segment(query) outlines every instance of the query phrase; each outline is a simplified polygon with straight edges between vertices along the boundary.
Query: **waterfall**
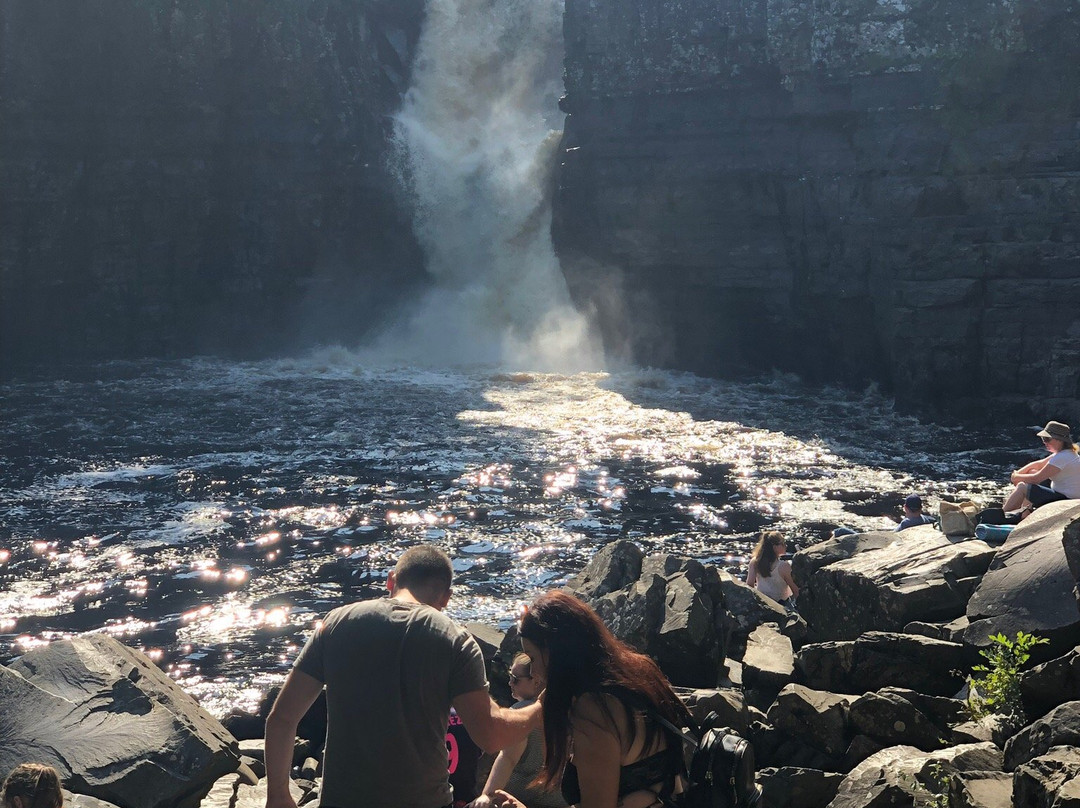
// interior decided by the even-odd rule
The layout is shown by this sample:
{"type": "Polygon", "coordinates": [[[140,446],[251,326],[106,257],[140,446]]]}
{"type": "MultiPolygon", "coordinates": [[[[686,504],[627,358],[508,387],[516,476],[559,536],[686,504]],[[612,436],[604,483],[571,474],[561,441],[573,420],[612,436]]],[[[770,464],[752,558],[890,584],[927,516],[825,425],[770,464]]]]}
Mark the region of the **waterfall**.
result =
{"type": "Polygon", "coordinates": [[[433,285],[423,298],[410,304],[394,326],[379,337],[379,352],[400,359],[442,364],[495,363],[523,369],[564,370],[597,369],[602,363],[602,353],[585,317],[573,308],[550,237],[552,173],[562,126],[557,100],[562,90],[562,0],[429,0],[413,71],[413,82],[395,119],[395,143],[403,181],[414,201],[414,228],[423,250],[433,285]]]}

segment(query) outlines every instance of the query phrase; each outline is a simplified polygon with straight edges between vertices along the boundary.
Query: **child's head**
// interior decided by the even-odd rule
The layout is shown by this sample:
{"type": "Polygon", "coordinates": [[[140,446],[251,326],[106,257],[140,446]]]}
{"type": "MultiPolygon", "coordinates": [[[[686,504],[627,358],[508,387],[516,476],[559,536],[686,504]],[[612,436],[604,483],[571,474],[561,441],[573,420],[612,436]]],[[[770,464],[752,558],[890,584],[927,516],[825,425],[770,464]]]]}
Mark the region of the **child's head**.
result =
{"type": "Polygon", "coordinates": [[[11,772],[0,787],[0,808],[62,808],[63,797],[59,775],[56,770],[49,766],[32,763],[25,763],[18,766],[11,772]]]}

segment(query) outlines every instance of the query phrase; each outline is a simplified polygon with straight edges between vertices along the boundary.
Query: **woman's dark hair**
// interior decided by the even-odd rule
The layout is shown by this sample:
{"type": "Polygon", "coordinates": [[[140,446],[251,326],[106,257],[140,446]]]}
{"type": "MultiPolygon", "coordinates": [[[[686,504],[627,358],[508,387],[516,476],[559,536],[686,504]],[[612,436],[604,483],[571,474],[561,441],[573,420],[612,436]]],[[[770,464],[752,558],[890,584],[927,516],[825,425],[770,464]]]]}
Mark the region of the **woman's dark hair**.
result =
{"type": "Polygon", "coordinates": [[[19,798],[25,808],[61,808],[63,801],[60,779],[56,770],[49,766],[33,763],[24,763],[16,766],[7,777],[0,788],[0,805],[4,808],[14,808],[14,799],[19,798]]]}
{"type": "Polygon", "coordinates": [[[773,566],[779,557],[775,549],[786,541],[779,531],[765,531],[760,534],[760,538],[751,555],[751,563],[756,565],[759,577],[767,578],[771,575],[773,566]]]}
{"type": "MultiPolygon", "coordinates": [[[[625,709],[630,738],[619,738],[625,748],[632,744],[636,733],[634,711],[649,706],[675,725],[685,725],[689,714],[654,661],[618,640],[590,607],[573,596],[560,591],[552,591],[539,596],[522,617],[519,630],[520,636],[546,651],[546,693],[543,706],[546,755],[544,768],[536,779],[549,788],[556,783],[567,760],[571,710],[574,698],[590,693],[600,694],[606,690],[617,697],[625,709]]],[[[663,729],[655,722],[646,722],[645,748],[650,748],[663,729]]],[[[598,704],[613,728],[618,727],[605,699],[599,697],[598,704]]]]}

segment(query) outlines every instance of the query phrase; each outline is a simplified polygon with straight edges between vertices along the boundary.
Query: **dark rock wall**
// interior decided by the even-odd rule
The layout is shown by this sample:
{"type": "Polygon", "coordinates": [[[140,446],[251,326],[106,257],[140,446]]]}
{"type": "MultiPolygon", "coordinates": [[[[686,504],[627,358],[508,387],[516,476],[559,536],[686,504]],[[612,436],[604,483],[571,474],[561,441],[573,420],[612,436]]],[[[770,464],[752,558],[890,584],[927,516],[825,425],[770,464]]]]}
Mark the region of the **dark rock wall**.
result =
{"type": "Polygon", "coordinates": [[[573,293],[599,311],[609,346],[646,362],[722,375],[775,368],[857,384],[878,379],[902,400],[959,408],[1008,403],[1080,419],[1080,6],[1067,0],[566,0],[566,125],[556,201],[555,237],[573,293]]]}
{"type": "Polygon", "coordinates": [[[0,5],[0,364],[8,369],[25,362],[208,352],[238,354],[265,353],[323,339],[347,340],[361,334],[390,297],[402,293],[420,275],[420,258],[387,165],[389,118],[405,89],[423,11],[423,0],[281,0],[125,0],[9,0],[0,5]]]}

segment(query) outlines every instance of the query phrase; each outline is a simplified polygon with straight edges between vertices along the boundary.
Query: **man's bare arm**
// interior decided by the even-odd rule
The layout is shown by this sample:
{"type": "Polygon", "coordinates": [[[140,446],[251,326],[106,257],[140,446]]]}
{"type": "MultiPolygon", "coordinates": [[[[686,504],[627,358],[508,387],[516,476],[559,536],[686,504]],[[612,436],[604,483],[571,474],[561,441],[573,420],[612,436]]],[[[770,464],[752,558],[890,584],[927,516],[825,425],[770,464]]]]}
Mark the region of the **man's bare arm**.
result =
{"type": "Polygon", "coordinates": [[[295,669],[288,676],[266,720],[264,757],[267,781],[267,808],[297,808],[289,792],[289,783],[296,732],[299,723],[321,692],[323,683],[307,674],[295,669]]]}
{"type": "Polygon", "coordinates": [[[542,724],[542,707],[539,699],[535,704],[518,709],[503,708],[494,702],[486,690],[475,690],[457,696],[453,701],[453,706],[463,722],[471,738],[485,751],[493,754],[526,738],[531,730],[542,724]]]}

